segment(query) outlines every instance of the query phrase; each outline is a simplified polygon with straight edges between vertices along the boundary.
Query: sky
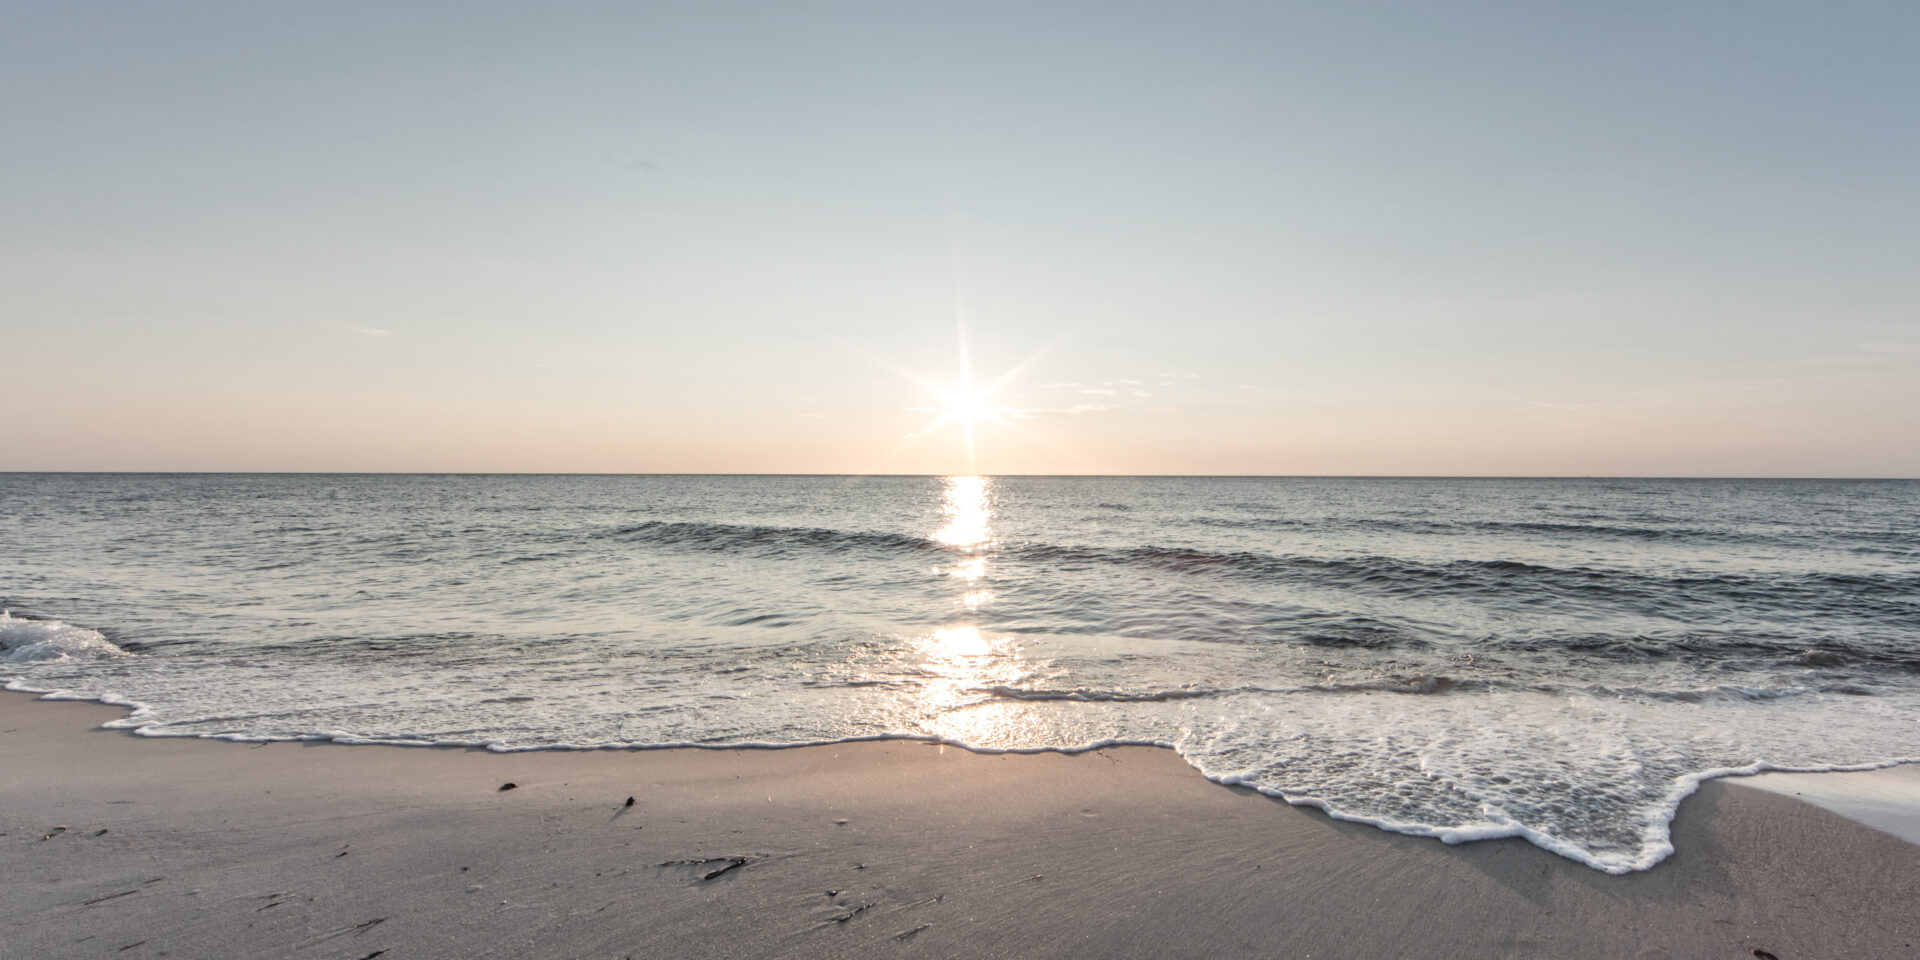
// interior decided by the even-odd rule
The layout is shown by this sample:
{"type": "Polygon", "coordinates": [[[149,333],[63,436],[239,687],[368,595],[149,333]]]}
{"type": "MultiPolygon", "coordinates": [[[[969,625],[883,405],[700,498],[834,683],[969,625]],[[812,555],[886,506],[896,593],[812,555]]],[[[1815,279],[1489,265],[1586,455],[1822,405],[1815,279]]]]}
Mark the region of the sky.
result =
{"type": "Polygon", "coordinates": [[[1920,4],[1892,3],[491,3],[9,2],[0,7],[0,470],[1779,476],[1920,476],[1920,4]]]}

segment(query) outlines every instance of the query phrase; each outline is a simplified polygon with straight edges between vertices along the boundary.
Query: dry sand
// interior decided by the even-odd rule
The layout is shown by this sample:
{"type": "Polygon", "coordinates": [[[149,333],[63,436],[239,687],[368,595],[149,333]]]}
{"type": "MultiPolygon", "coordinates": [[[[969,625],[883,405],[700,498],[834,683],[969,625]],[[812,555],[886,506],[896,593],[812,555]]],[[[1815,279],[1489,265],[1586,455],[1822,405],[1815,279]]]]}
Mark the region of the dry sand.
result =
{"type": "Polygon", "coordinates": [[[1451,846],[1387,833],[1207,782],[1169,751],[1132,747],[1077,755],[990,756],[902,741],[771,751],[612,751],[497,754],[466,750],[150,739],[95,728],[121,710],[0,694],[0,958],[278,957],[369,958],[873,957],[1754,958],[1797,960],[1912,956],[1920,942],[1920,847],[1791,797],[1716,780],[1684,804],[1674,830],[1679,853],[1649,872],[1614,878],[1515,840],[1451,846]]]}

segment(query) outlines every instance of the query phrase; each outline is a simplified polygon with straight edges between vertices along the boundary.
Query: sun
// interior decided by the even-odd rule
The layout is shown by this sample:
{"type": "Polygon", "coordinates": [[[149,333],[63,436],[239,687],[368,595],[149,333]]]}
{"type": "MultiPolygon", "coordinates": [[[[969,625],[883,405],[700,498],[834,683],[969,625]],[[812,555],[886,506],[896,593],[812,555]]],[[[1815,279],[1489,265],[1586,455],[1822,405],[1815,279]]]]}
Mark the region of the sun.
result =
{"type": "Polygon", "coordinates": [[[978,390],[966,384],[963,371],[962,387],[952,389],[928,386],[944,405],[935,421],[921,432],[926,432],[950,424],[956,425],[960,431],[969,474],[976,470],[976,425],[990,423],[997,424],[1005,422],[1000,417],[1010,409],[995,406],[992,401],[993,386],[978,390]]]}
{"type": "Polygon", "coordinates": [[[958,423],[964,426],[970,426],[982,422],[998,422],[1004,410],[993,404],[990,390],[957,389],[940,391],[940,396],[945,406],[940,418],[942,423],[958,423]]]}
{"type": "Polygon", "coordinates": [[[997,399],[994,395],[1064,339],[1064,335],[1031,354],[983,386],[974,387],[965,323],[958,323],[957,376],[955,380],[942,383],[908,369],[875,357],[868,357],[920,388],[936,402],[930,406],[915,406],[907,409],[932,413],[933,419],[903,436],[902,441],[913,442],[948,427],[957,427],[967,474],[977,473],[976,427],[990,425],[1018,430],[1031,412],[997,399]]]}

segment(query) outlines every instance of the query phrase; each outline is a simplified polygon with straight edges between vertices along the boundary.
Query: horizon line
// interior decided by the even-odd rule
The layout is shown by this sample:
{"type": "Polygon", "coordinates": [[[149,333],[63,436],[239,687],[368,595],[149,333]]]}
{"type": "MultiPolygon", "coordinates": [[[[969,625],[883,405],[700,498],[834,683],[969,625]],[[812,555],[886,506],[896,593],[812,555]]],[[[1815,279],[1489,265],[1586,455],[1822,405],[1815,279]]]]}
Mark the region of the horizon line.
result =
{"type": "Polygon", "coordinates": [[[0,470],[0,476],[364,476],[417,477],[654,477],[921,478],[929,479],[964,476],[1046,479],[1331,479],[1354,480],[1732,480],[1755,481],[1917,481],[1920,476],[1841,476],[1694,474],[1672,475],[1612,474],[1301,474],[1174,473],[1130,474],[1065,473],[834,473],[822,472],[578,471],[236,470],[48,470],[0,470]]]}

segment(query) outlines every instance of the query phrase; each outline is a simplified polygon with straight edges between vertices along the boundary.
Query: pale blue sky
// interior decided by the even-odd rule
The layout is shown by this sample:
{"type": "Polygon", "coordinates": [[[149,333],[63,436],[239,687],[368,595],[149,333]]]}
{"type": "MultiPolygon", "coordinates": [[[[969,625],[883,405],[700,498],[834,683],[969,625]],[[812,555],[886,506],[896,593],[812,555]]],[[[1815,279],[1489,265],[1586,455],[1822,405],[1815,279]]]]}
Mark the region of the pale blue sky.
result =
{"type": "Polygon", "coordinates": [[[1920,475],[1920,5],[1901,3],[909,4],[13,3],[0,8],[0,316],[10,380],[2,399],[9,468],[606,471],[1920,475]],[[944,402],[896,371],[950,386],[958,377],[956,319],[964,318],[977,385],[1030,360],[988,399],[971,459],[944,402]]]}

